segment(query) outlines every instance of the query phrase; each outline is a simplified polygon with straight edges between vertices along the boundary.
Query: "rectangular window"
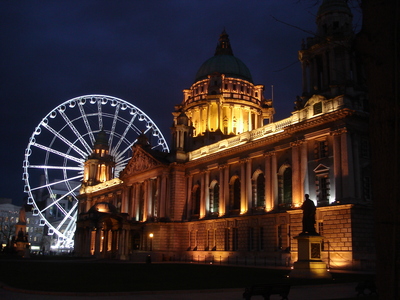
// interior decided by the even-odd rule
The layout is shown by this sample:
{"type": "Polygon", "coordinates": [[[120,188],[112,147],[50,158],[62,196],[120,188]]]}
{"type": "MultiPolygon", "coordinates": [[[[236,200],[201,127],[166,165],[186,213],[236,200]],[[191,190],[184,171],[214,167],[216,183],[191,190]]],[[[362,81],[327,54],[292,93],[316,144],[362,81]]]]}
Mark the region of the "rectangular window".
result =
{"type": "Polygon", "coordinates": [[[317,175],[316,182],[317,186],[316,187],[318,201],[317,205],[320,206],[329,205],[330,189],[330,182],[329,178],[327,174],[322,174],[318,176],[317,175]]]}
{"type": "Polygon", "coordinates": [[[250,251],[254,250],[254,229],[253,227],[249,227],[248,230],[248,251],[250,251]]]}
{"type": "Polygon", "coordinates": [[[282,225],[279,225],[277,229],[277,239],[278,237],[277,242],[278,250],[282,250],[283,246],[282,231],[283,231],[282,229],[282,225]]]}
{"type": "Polygon", "coordinates": [[[371,200],[371,181],[370,177],[366,176],[363,179],[363,192],[364,200],[366,201],[371,200]]]}
{"type": "Polygon", "coordinates": [[[264,250],[264,231],[263,227],[260,227],[259,230],[259,250],[264,250]]]}
{"type": "Polygon", "coordinates": [[[230,249],[230,232],[229,228],[226,228],[225,231],[225,251],[229,251],[230,249]]]}
{"type": "Polygon", "coordinates": [[[233,228],[232,231],[232,249],[233,251],[237,251],[238,249],[238,228],[233,228]]]}
{"type": "Polygon", "coordinates": [[[314,159],[319,159],[328,157],[328,149],[329,151],[328,145],[328,141],[326,140],[316,140],[314,144],[314,159]]]}
{"type": "Polygon", "coordinates": [[[313,107],[313,114],[316,115],[322,113],[322,102],[317,102],[319,103],[315,103],[313,107]]]}

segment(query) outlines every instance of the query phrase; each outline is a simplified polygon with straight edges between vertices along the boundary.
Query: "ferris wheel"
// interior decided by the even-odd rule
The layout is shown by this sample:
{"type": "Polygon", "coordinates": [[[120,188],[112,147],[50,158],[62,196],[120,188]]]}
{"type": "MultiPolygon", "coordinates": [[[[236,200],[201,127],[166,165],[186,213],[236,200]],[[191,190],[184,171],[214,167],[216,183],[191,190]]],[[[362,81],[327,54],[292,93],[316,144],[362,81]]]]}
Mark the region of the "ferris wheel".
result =
{"type": "Polygon", "coordinates": [[[65,249],[72,249],[74,244],[74,236],[76,225],[79,190],[83,176],[84,162],[92,151],[97,133],[102,130],[106,132],[108,137],[109,153],[115,158],[115,177],[118,177],[120,171],[125,167],[131,156],[131,147],[142,133],[146,135],[153,149],[168,152],[168,146],[161,132],[154,122],[141,110],[127,101],[106,95],[87,95],[68,100],[56,107],[45,116],[34,130],[26,149],[23,164],[23,170],[24,190],[28,195],[27,203],[33,205],[33,216],[39,216],[41,226],[47,226],[47,234],[54,236],[52,248],[65,249]]]}

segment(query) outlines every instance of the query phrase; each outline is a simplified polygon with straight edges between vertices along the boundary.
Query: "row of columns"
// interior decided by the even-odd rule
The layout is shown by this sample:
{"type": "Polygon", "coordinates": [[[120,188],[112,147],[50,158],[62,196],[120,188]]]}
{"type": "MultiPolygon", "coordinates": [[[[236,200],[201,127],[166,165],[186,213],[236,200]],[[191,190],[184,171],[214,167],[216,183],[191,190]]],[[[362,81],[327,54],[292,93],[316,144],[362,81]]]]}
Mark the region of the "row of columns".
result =
{"type": "MultiPolygon", "coordinates": [[[[240,214],[246,214],[253,206],[253,186],[257,178],[254,175],[256,171],[253,172],[252,167],[253,158],[248,158],[240,161],[240,173],[239,177],[240,181],[240,214]]],[[[265,182],[264,196],[265,200],[265,210],[268,211],[272,210],[277,202],[278,192],[277,167],[277,161],[275,152],[270,152],[265,155],[265,168],[264,172],[265,182]]],[[[230,193],[230,189],[233,184],[233,179],[236,175],[230,176],[230,164],[218,165],[218,182],[220,186],[219,191],[219,216],[224,216],[229,208],[230,193]]],[[[200,219],[205,218],[210,211],[210,190],[211,186],[210,177],[210,173],[213,169],[207,169],[202,172],[199,180],[200,186],[200,219]]],[[[187,197],[189,205],[187,207],[187,215],[190,216],[193,202],[193,189],[194,185],[193,178],[193,174],[187,175],[187,197]]]]}
{"type": "Polygon", "coordinates": [[[261,127],[263,122],[261,113],[258,113],[255,109],[241,105],[227,104],[223,104],[219,101],[209,101],[208,103],[188,110],[187,114],[195,128],[194,136],[201,135],[203,132],[221,130],[223,133],[226,126],[228,134],[232,133],[236,134],[255,129],[261,127]],[[254,123],[252,122],[254,117],[254,123]]]}
{"type": "Polygon", "coordinates": [[[127,213],[138,221],[145,221],[151,217],[156,217],[160,218],[168,216],[167,205],[169,192],[168,194],[167,186],[168,174],[163,174],[154,178],[153,177],[140,182],[136,182],[125,187],[122,199],[121,213],[127,213]]]}
{"type": "MultiPolygon", "coordinates": [[[[356,155],[353,154],[353,142],[349,133],[348,133],[346,128],[341,128],[330,133],[333,135],[333,143],[334,165],[333,164],[335,183],[335,195],[337,201],[348,200],[352,200],[356,198],[357,191],[355,177],[356,172],[355,171],[354,159],[358,159],[358,154],[356,155]]],[[[357,174],[361,174],[358,171],[357,174]]],[[[361,180],[358,178],[358,182],[361,180]]]]}
{"type": "Polygon", "coordinates": [[[129,252],[129,247],[130,231],[125,229],[118,229],[114,230],[110,229],[106,229],[100,225],[94,229],[89,227],[83,228],[78,228],[75,238],[75,251],[81,256],[93,256],[100,258],[106,258],[108,254],[112,255],[116,258],[124,260],[127,259],[129,252]]]}

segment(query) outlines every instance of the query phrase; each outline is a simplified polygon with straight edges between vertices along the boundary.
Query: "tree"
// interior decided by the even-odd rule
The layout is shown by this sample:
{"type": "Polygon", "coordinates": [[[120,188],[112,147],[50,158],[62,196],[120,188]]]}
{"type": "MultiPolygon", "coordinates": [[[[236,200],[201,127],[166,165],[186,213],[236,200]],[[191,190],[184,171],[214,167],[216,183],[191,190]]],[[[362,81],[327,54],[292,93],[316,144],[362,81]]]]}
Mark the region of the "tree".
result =
{"type": "Polygon", "coordinates": [[[15,235],[15,224],[17,223],[18,219],[18,213],[17,211],[7,210],[0,210],[0,241],[2,244],[4,243],[8,245],[10,241],[12,236],[15,235]]]}

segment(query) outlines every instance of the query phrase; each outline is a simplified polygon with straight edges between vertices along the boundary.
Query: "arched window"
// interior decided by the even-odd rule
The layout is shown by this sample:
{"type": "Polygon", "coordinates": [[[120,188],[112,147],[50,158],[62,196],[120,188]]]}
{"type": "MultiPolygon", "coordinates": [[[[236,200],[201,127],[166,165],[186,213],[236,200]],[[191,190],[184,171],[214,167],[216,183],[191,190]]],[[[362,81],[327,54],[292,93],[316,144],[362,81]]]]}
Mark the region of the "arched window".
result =
{"type": "Polygon", "coordinates": [[[231,180],[230,189],[230,209],[233,210],[239,210],[240,208],[240,192],[241,194],[240,180],[237,176],[231,180]]]}
{"type": "Polygon", "coordinates": [[[278,202],[279,206],[283,207],[284,208],[288,208],[291,206],[292,202],[292,170],[290,166],[291,165],[285,165],[281,167],[279,174],[279,197],[278,202]]]}
{"type": "Polygon", "coordinates": [[[219,185],[217,181],[213,181],[210,186],[210,195],[209,193],[210,199],[210,212],[213,214],[215,214],[219,212],[219,185]]]}
{"type": "Polygon", "coordinates": [[[290,168],[286,168],[283,175],[283,202],[286,204],[291,204],[292,200],[292,169],[290,168]]]}
{"type": "Polygon", "coordinates": [[[265,207],[265,177],[263,173],[259,173],[259,174],[256,179],[255,184],[255,206],[258,207],[265,207]]]}
{"type": "Polygon", "coordinates": [[[192,192],[192,214],[195,215],[199,215],[200,213],[200,185],[195,185],[192,192]]]}

